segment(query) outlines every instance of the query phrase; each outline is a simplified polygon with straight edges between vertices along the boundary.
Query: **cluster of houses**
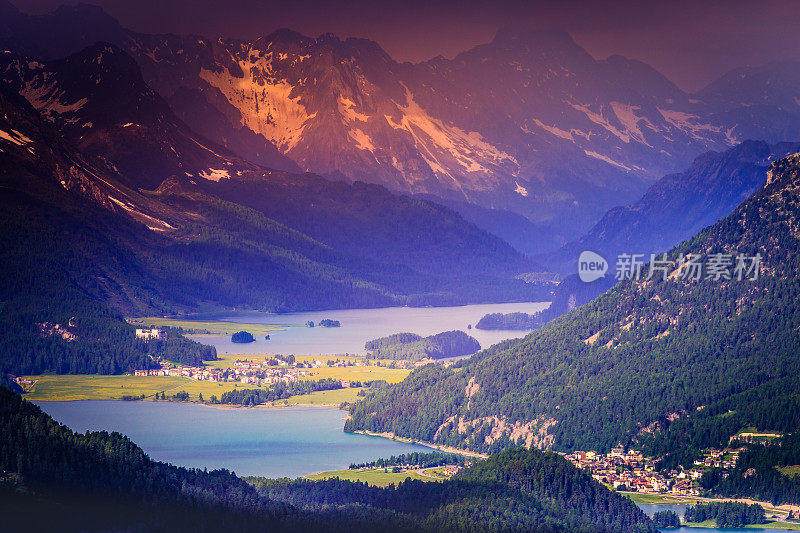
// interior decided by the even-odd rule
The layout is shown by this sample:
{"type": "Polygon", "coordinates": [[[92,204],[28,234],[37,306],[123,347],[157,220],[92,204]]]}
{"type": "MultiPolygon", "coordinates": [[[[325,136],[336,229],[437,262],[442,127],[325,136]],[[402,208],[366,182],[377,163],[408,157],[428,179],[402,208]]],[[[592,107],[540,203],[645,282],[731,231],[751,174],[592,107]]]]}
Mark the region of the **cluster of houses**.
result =
{"type": "Polygon", "coordinates": [[[699,480],[706,468],[718,468],[729,469],[735,467],[738,456],[738,450],[708,450],[705,457],[696,461],[693,468],[686,470],[682,469],[665,472],[656,472],[657,459],[644,457],[640,452],[634,451],[625,452],[623,448],[614,448],[610,453],[604,454],[588,451],[577,451],[564,456],[580,469],[589,469],[593,478],[616,489],[654,494],[665,493],[676,495],[696,496],[700,495],[699,480]]]}
{"type": "Polygon", "coordinates": [[[235,382],[260,386],[284,382],[288,383],[296,381],[301,377],[311,374],[306,370],[290,368],[275,368],[269,367],[266,361],[262,363],[253,363],[241,364],[232,368],[223,369],[208,367],[174,366],[169,363],[161,362],[159,369],[135,370],[134,375],[139,376],[162,376],[185,377],[199,381],[222,382],[235,382]]]}
{"type": "MultiPolygon", "coordinates": [[[[459,465],[446,465],[443,469],[443,474],[446,476],[451,477],[457,473],[462,467],[459,465]]],[[[471,466],[471,463],[468,464],[471,466]]]]}
{"type": "MultiPolygon", "coordinates": [[[[275,384],[281,382],[289,383],[311,375],[307,368],[363,366],[364,362],[358,361],[336,360],[305,362],[294,362],[292,358],[281,356],[276,356],[262,361],[240,360],[235,360],[232,368],[219,368],[186,366],[180,365],[176,366],[164,361],[159,362],[159,368],[140,370],[134,370],[134,376],[161,376],[184,377],[199,381],[222,382],[234,382],[259,386],[275,384]]],[[[348,388],[352,384],[347,380],[341,380],[342,388],[348,388]]]]}

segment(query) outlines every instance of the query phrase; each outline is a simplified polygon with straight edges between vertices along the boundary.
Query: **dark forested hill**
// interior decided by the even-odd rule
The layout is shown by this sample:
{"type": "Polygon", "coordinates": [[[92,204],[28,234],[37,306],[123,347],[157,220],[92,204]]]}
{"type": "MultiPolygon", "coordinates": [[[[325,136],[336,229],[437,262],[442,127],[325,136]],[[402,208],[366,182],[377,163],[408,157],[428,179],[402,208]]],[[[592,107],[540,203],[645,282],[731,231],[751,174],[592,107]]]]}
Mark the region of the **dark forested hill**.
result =
{"type": "Polygon", "coordinates": [[[477,340],[460,330],[455,330],[424,337],[411,333],[399,333],[366,342],[365,349],[370,352],[369,356],[378,359],[386,359],[419,361],[427,358],[438,359],[469,355],[478,351],[481,347],[477,340]]]}
{"type": "Polygon", "coordinates": [[[84,531],[131,530],[164,531],[266,531],[542,531],[655,532],[651,521],[632,502],[607,489],[557,455],[533,450],[512,450],[463,471],[454,479],[440,483],[404,482],[399,487],[377,488],[358,483],[334,480],[323,482],[253,479],[250,485],[229,472],[192,470],[152,461],[140,448],[119,433],[99,432],[76,434],[6,388],[0,386],[0,507],[6,527],[34,530],[84,531]]]}
{"type": "Polygon", "coordinates": [[[416,370],[404,381],[375,393],[351,408],[352,417],[345,428],[395,432],[400,435],[481,450],[494,450],[517,443],[561,449],[608,449],[618,443],[629,444],[666,420],[774,381],[800,375],[800,307],[798,224],[800,217],[800,154],[774,162],[769,171],[767,184],[725,218],[670,252],[662,270],[655,270],[652,279],[626,280],[593,302],[568,313],[522,340],[503,343],[479,353],[454,371],[431,366],[416,370]],[[758,279],[745,272],[754,262],[742,261],[745,269],[737,270],[737,255],[760,258],[758,279]],[[705,268],[696,280],[694,264],[698,262],[705,268]],[[718,254],[731,254],[727,268],[718,254]]]}
{"type": "Polygon", "coordinates": [[[589,475],[572,467],[566,460],[551,452],[545,453],[534,450],[514,449],[493,456],[461,471],[450,480],[438,485],[414,480],[406,480],[393,491],[335,479],[322,482],[250,479],[262,495],[308,510],[321,511],[359,506],[365,506],[367,513],[379,509],[414,517],[426,530],[445,531],[503,530],[536,531],[647,531],[651,526],[643,519],[642,512],[632,502],[594,482],[589,475]]]}

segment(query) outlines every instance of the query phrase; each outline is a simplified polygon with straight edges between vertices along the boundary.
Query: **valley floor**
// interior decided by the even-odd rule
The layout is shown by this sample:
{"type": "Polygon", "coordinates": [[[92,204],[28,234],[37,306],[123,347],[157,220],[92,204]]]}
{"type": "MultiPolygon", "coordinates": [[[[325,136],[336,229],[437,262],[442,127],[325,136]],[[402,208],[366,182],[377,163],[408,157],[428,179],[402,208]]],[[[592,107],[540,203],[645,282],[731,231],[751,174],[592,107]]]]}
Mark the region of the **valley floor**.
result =
{"type": "MultiPolygon", "coordinates": [[[[189,401],[200,401],[200,394],[206,402],[214,395],[218,397],[231,390],[265,388],[251,383],[202,381],[180,376],[83,375],[46,375],[23,376],[24,386],[27,392],[25,398],[32,401],[120,400],[125,396],[136,397],[144,395],[144,399],[151,400],[158,393],[164,393],[168,396],[181,392],[189,393],[189,401]]],[[[407,369],[388,367],[388,362],[380,362],[380,366],[374,361],[362,366],[331,367],[323,365],[318,368],[309,368],[304,379],[318,380],[327,378],[353,382],[384,380],[390,383],[401,382],[411,371],[407,369]]],[[[315,405],[338,406],[345,402],[355,402],[362,387],[350,387],[341,389],[321,391],[295,396],[276,402],[277,406],[290,405],[315,405]]],[[[264,361],[264,356],[221,354],[218,360],[208,362],[208,366],[214,368],[233,368],[235,361],[264,361]]],[[[335,360],[364,361],[363,358],[322,356],[297,356],[297,362],[306,362],[335,360]]]]}

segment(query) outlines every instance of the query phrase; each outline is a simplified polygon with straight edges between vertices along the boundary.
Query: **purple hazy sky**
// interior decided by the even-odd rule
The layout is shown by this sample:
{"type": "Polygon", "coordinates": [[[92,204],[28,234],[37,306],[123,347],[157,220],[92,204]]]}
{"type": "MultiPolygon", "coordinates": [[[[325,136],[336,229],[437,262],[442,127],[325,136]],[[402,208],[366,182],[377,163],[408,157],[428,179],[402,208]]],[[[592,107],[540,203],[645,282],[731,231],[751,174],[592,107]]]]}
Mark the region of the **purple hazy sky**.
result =
{"type": "MultiPolygon", "coordinates": [[[[439,55],[450,57],[477,44],[491,40],[498,28],[510,25],[562,28],[572,34],[575,40],[598,59],[617,54],[647,62],[687,91],[697,90],[720,75],[739,66],[764,64],[774,60],[800,59],[797,29],[800,25],[800,2],[793,0],[742,1],[738,0],[678,0],[657,2],[644,0],[595,1],[579,0],[462,0],[458,2],[348,0],[223,0],[83,0],[102,7],[126,26],[138,31],[152,33],[193,33],[212,37],[223,36],[249,38],[270,33],[278,28],[287,27],[313,37],[329,31],[343,37],[365,37],[376,41],[394,58],[401,61],[420,61],[439,55]]],[[[32,13],[44,13],[72,0],[12,0],[21,10],[32,13]]]]}

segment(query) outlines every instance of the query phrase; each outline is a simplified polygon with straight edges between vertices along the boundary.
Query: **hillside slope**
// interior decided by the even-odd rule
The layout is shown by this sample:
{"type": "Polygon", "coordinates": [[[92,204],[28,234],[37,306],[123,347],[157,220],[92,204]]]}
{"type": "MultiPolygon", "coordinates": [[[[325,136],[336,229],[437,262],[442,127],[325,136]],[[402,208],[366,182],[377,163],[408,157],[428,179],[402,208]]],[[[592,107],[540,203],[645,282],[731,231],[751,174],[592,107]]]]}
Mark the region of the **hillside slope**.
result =
{"type": "Polygon", "coordinates": [[[405,380],[378,393],[353,406],[346,428],[393,432],[400,435],[479,450],[495,450],[517,443],[562,450],[577,449],[607,450],[621,442],[624,446],[658,427],[658,423],[772,381],[800,375],[800,363],[796,356],[800,347],[800,291],[798,246],[800,205],[800,154],[776,161],[769,170],[767,183],[730,215],[669,252],[668,279],[660,269],[654,279],[626,280],[592,303],[572,311],[520,341],[505,342],[477,354],[456,371],[430,366],[415,371],[405,380]],[[713,254],[734,254],[729,279],[707,279],[713,254]],[[738,278],[736,268],[736,255],[761,256],[758,279],[738,278]],[[697,281],[683,254],[694,254],[708,269],[697,281]]]}
{"type": "Polygon", "coordinates": [[[9,52],[0,54],[0,77],[30,102],[43,118],[57,128],[82,152],[109,159],[133,188],[153,190],[165,179],[173,175],[183,175],[214,179],[260,168],[195,133],[174,114],[166,102],[144,82],[137,64],[128,54],[113,45],[99,43],[62,59],[41,62],[9,52]]]}

